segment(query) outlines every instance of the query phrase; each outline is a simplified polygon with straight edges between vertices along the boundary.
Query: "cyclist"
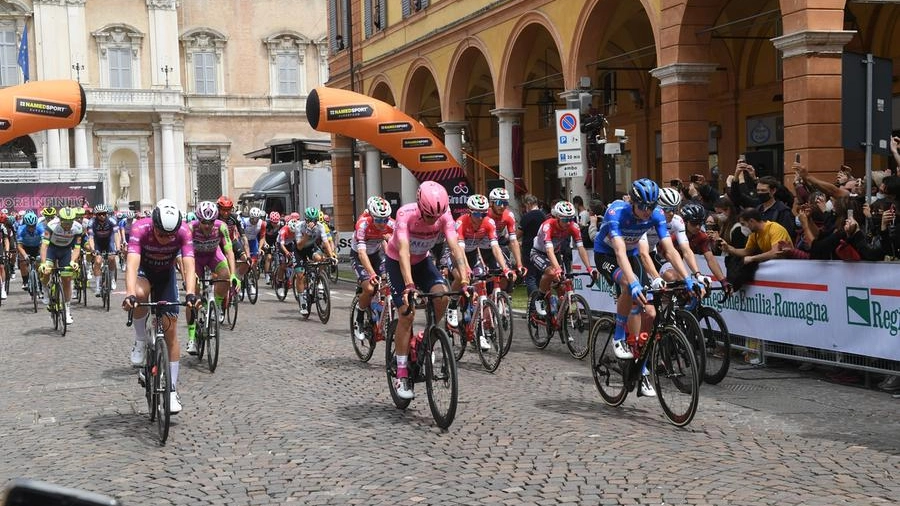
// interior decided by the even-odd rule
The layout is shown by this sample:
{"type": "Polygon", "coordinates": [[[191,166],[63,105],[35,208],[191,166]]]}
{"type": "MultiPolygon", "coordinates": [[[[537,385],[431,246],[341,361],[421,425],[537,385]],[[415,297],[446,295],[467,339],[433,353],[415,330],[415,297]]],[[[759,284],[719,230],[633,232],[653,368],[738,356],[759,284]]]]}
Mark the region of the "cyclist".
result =
{"type": "MultiPolygon", "coordinates": [[[[533,244],[530,260],[535,268],[543,274],[540,279],[538,289],[540,295],[537,300],[535,310],[539,316],[546,316],[548,310],[544,306],[544,298],[550,291],[552,280],[563,278],[564,272],[560,264],[564,261],[560,254],[563,244],[573,239],[585,268],[590,268],[590,260],[584,247],[579,228],[576,222],[577,213],[575,208],[569,201],[558,201],[551,211],[551,217],[542,223],[533,244]]],[[[594,280],[600,276],[596,269],[592,269],[590,273],[594,280]]],[[[551,313],[556,308],[550,307],[551,313]]],[[[551,304],[555,298],[551,296],[551,304]]]]}
{"type": "MultiPolygon", "coordinates": [[[[667,230],[687,267],[693,274],[695,281],[700,281],[708,287],[710,279],[701,275],[698,265],[691,249],[685,226],[685,221],[678,212],[682,199],[681,193],[675,188],[668,187],[660,189],[659,195],[658,206],[663,212],[666,219],[667,230]]],[[[658,249],[659,238],[655,230],[651,228],[641,238],[641,251],[648,273],[653,275],[651,285],[656,286],[661,286],[661,281],[657,279],[661,274],[664,281],[673,281],[679,278],[674,272],[670,273],[671,265],[658,249]]],[[[688,202],[685,206],[689,206],[692,202],[688,202]]]]}
{"type": "MultiPolygon", "coordinates": [[[[191,232],[193,241],[195,270],[200,276],[204,275],[204,269],[208,268],[210,273],[214,273],[217,279],[229,279],[235,285],[238,281],[235,275],[235,260],[227,227],[224,222],[218,219],[218,209],[215,203],[210,201],[201,201],[197,207],[197,214],[200,220],[189,222],[187,225],[191,232]]],[[[196,332],[196,323],[188,323],[188,335],[187,352],[192,355],[197,355],[196,332]]],[[[223,301],[228,290],[228,286],[223,283],[215,283],[214,288],[215,303],[221,308],[223,301]]],[[[194,321],[189,315],[188,320],[194,321]]]]}
{"type": "Polygon", "coordinates": [[[355,330],[356,339],[365,340],[364,328],[365,309],[371,307],[372,298],[375,294],[375,287],[380,281],[380,277],[383,273],[383,247],[386,240],[393,234],[394,223],[390,216],[392,211],[390,203],[382,197],[372,196],[367,201],[367,207],[359,217],[356,223],[350,247],[351,251],[350,255],[351,265],[356,274],[361,292],[358,304],[357,323],[355,330]]]}
{"type": "Polygon", "coordinates": [[[41,212],[41,215],[38,221],[47,224],[57,216],[57,210],[53,206],[49,207],[45,207],[41,212]]]}
{"type": "MultiPolygon", "coordinates": [[[[505,276],[510,274],[505,258],[498,243],[497,230],[494,220],[487,216],[489,204],[487,199],[484,195],[474,194],[467,198],[468,213],[462,215],[456,221],[457,242],[464,252],[467,263],[454,270],[454,276],[450,289],[457,292],[463,286],[458,282],[462,277],[459,269],[464,269],[470,272],[480,263],[479,256],[483,259],[483,263],[490,269],[501,268],[505,276]],[[482,252],[490,252],[491,257],[482,252]]],[[[459,323],[458,299],[451,298],[447,312],[447,325],[456,328],[459,323]]],[[[490,349],[490,344],[482,334],[480,344],[483,349],[490,349]]]]}
{"type": "MultiPolygon", "coordinates": [[[[445,237],[453,257],[460,271],[460,285],[468,285],[470,274],[466,268],[465,254],[458,244],[454,221],[449,211],[449,198],[443,186],[433,181],[426,181],[419,186],[415,203],[406,204],[397,210],[394,233],[387,244],[385,266],[391,286],[393,302],[399,314],[395,336],[395,353],[397,361],[397,396],[410,400],[415,396],[408,382],[407,361],[411,328],[415,314],[413,297],[417,289],[433,292],[446,292],[446,282],[429,255],[429,251],[441,236],[445,237]]],[[[443,316],[446,306],[444,298],[435,300],[435,317],[438,322],[443,316]]]]}
{"type": "MultiPolygon", "coordinates": [[[[249,219],[245,224],[245,234],[250,255],[249,259],[254,264],[258,262],[260,241],[263,241],[266,233],[266,222],[262,219],[265,215],[261,209],[254,207],[249,211],[249,219]]],[[[251,283],[249,289],[254,296],[256,288],[251,283]]]]}
{"type": "Polygon", "coordinates": [[[243,279],[244,274],[249,270],[250,253],[247,238],[245,234],[245,222],[241,219],[239,215],[233,213],[233,201],[228,197],[222,194],[216,202],[219,213],[219,218],[227,225],[233,245],[232,246],[236,261],[244,260],[245,262],[240,264],[236,274],[239,279],[243,279]]]}
{"type": "MultiPolygon", "coordinates": [[[[320,211],[313,207],[307,207],[304,213],[305,221],[295,221],[293,231],[295,247],[294,254],[296,262],[294,275],[298,293],[303,293],[306,285],[305,270],[305,265],[308,260],[323,261],[322,255],[317,252],[317,242],[321,245],[326,255],[334,262],[336,258],[335,254],[327,237],[324,227],[318,220],[320,211]]],[[[308,302],[305,297],[301,297],[300,306],[301,313],[309,314],[308,302]]]]}
{"type": "Polygon", "coordinates": [[[69,302],[72,294],[72,283],[71,276],[77,272],[79,264],[78,260],[81,253],[81,238],[83,234],[83,229],[80,223],[76,221],[76,211],[68,207],[64,207],[59,210],[59,216],[46,225],[42,242],[40,254],[41,258],[41,278],[44,288],[44,303],[49,304],[48,296],[50,272],[55,259],[60,267],[70,267],[71,271],[66,271],[61,274],[63,289],[62,300],[64,300],[66,324],[72,324],[73,320],[71,315],[69,302]]]}
{"type": "Polygon", "coordinates": [[[98,204],[93,208],[94,216],[87,228],[89,249],[94,252],[93,259],[93,271],[95,286],[95,296],[99,297],[100,295],[102,253],[108,253],[108,266],[110,273],[110,290],[116,290],[116,254],[121,246],[118,224],[108,218],[109,208],[104,204],[98,204]]]}
{"type": "Polygon", "coordinates": [[[282,256],[282,261],[279,262],[276,277],[286,279],[287,282],[286,287],[290,289],[293,284],[294,278],[293,272],[289,277],[286,273],[287,265],[294,257],[294,251],[296,246],[294,238],[294,229],[299,220],[293,217],[297,213],[293,213],[285,219],[285,223],[278,232],[276,245],[282,256]]]}
{"type": "Polygon", "coordinates": [[[272,258],[275,253],[274,247],[277,245],[278,234],[281,227],[281,215],[276,211],[272,211],[268,216],[268,222],[265,228],[265,232],[262,237],[262,242],[261,249],[264,253],[264,270],[266,274],[266,283],[271,284],[271,275],[270,273],[272,258]]]}
{"type": "MultiPolygon", "coordinates": [[[[194,279],[195,273],[194,252],[190,229],[182,223],[182,216],[175,203],[167,198],[158,202],[150,217],[139,220],[134,224],[128,246],[126,278],[126,296],[123,302],[123,309],[127,311],[134,308],[135,341],[131,354],[131,364],[138,368],[144,363],[147,316],[147,308],[136,308],[136,302],[146,302],[151,296],[154,301],[178,301],[175,267],[176,256],[180,254],[183,262],[184,279],[194,279]]],[[[169,353],[171,386],[170,403],[170,412],[177,415],[182,409],[181,399],[177,391],[180,352],[177,339],[177,324],[178,306],[173,305],[164,308],[165,320],[163,326],[169,353]]],[[[186,283],[185,302],[196,310],[197,302],[193,283],[186,283]]]]}
{"type": "MultiPolygon", "coordinates": [[[[692,252],[703,256],[714,277],[720,284],[727,295],[731,294],[732,288],[711,250],[712,240],[701,227],[705,223],[707,212],[703,205],[696,202],[689,202],[682,207],[681,213],[686,225],[686,232],[692,252]]],[[[708,287],[709,281],[706,276],[697,276],[698,280],[704,282],[708,287]]],[[[663,273],[664,278],[667,273],[663,273]]]]}
{"type": "Polygon", "coordinates": [[[37,215],[33,212],[29,211],[23,218],[23,223],[17,234],[17,247],[19,254],[19,267],[23,282],[23,291],[28,289],[28,257],[39,258],[42,240],[44,233],[44,224],[39,222],[37,215]]]}
{"type": "MultiPolygon", "coordinates": [[[[655,228],[667,259],[672,263],[678,275],[684,279],[688,290],[693,290],[694,280],[689,274],[669,236],[663,211],[657,208],[660,193],[658,185],[650,179],[644,178],[633,182],[629,195],[629,202],[618,200],[609,205],[595,241],[595,263],[607,281],[618,287],[617,309],[613,348],[616,357],[620,359],[633,359],[633,355],[626,342],[626,326],[633,335],[640,333],[642,305],[648,317],[655,317],[654,307],[647,303],[642,284],[642,271],[638,262],[638,243],[647,230],[655,228]]],[[[651,383],[646,365],[642,371],[643,375],[639,392],[646,396],[655,396],[656,392],[651,383]]]]}
{"type": "MultiPolygon", "coordinates": [[[[504,188],[493,188],[489,194],[490,207],[487,216],[493,220],[497,226],[498,243],[502,249],[508,249],[511,254],[519,276],[524,278],[526,271],[521,256],[521,248],[516,234],[517,224],[513,212],[508,209],[510,198],[508,191],[504,188]]],[[[483,258],[488,259],[487,250],[480,251],[483,258]]],[[[513,285],[511,280],[505,289],[510,290],[513,285]]]]}
{"type": "Polygon", "coordinates": [[[13,235],[12,229],[6,214],[2,214],[0,217],[0,243],[2,243],[0,253],[2,253],[2,257],[0,257],[0,299],[7,300],[7,287],[5,283],[6,277],[7,260],[10,250],[10,239],[13,235]]]}

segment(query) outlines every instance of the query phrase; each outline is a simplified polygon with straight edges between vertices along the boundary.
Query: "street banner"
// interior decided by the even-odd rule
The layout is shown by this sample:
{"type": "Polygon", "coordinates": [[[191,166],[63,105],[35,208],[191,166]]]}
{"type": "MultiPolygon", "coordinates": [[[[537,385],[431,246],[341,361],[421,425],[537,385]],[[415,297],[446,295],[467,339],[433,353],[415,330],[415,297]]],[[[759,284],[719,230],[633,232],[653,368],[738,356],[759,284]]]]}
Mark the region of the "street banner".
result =
{"type": "MultiPolygon", "coordinates": [[[[896,283],[898,265],[894,263],[799,260],[770,260],[759,265],[754,281],[722,302],[719,290],[703,301],[721,313],[731,333],[768,341],[900,361],[900,291],[896,283]]],[[[589,290],[582,278],[575,278],[576,292],[586,297],[591,309],[615,313],[614,288],[603,279],[589,290]]],[[[698,256],[696,261],[704,274],[712,276],[703,258],[698,256]]],[[[584,271],[578,255],[573,256],[573,269],[584,271]]],[[[721,257],[716,257],[724,273],[725,267],[721,257]]]]}
{"type": "Polygon", "coordinates": [[[442,184],[448,191],[451,209],[455,215],[466,208],[465,202],[471,187],[460,164],[450,153],[441,141],[419,122],[391,105],[373,98],[347,90],[319,87],[309,93],[306,106],[307,120],[314,129],[362,140],[388,154],[413,173],[419,182],[432,180],[442,184]]]}
{"type": "Polygon", "coordinates": [[[67,207],[80,207],[84,204],[92,205],[104,201],[103,184],[99,182],[46,182],[42,183],[0,183],[0,207],[11,211],[32,210],[37,213],[45,207],[51,206],[56,208],[67,207]]]}
{"type": "Polygon", "coordinates": [[[4,144],[20,136],[49,129],[66,129],[75,127],[82,121],[86,108],[85,90],[76,81],[66,80],[54,80],[52,81],[34,81],[0,90],[0,144],[4,144]]]}

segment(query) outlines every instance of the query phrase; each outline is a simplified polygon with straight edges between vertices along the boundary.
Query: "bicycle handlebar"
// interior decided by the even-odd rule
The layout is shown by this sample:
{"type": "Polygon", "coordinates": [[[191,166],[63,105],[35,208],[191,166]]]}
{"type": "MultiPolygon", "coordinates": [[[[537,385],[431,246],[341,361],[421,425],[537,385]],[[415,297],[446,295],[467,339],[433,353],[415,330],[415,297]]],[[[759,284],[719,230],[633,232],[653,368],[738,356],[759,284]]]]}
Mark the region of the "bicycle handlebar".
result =
{"type": "Polygon", "coordinates": [[[136,302],[133,306],[128,312],[128,315],[126,323],[126,327],[131,327],[133,323],[133,313],[136,308],[143,307],[155,308],[167,306],[187,306],[187,302],[175,302],[159,301],[157,302],[136,302]]]}
{"type": "Polygon", "coordinates": [[[412,312],[414,307],[426,304],[428,300],[441,297],[445,297],[467,295],[469,294],[468,290],[474,290],[474,288],[470,285],[458,291],[432,292],[423,292],[413,291],[414,299],[412,304],[407,304],[407,309],[401,312],[402,316],[407,316],[412,312]]]}

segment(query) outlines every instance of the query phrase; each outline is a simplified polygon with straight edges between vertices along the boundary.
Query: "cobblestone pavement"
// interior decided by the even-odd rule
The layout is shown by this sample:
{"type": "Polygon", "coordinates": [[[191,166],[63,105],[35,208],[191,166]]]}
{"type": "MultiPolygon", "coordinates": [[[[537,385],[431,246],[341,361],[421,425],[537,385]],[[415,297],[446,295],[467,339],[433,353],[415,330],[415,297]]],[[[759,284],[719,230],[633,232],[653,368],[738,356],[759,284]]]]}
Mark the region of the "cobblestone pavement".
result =
{"type": "Polygon", "coordinates": [[[900,403],[884,393],[829,383],[791,369],[762,369],[736,364],[720,386],[703,386],[698,414],[686,430],[668,424],[656,400],[630,397],[621,408],[605,407],[595,389],[587,363],[573,360],[556,340],[543,352],[534,348],[521,324],[511,351],[495,374],[484,373],[474,354],[468,352],[460,363],[461,401],[455,423],[444,433],[434,426],[423,390],[404,413],[393,406],[386,388],[382,345],[368,365],[358,362],[351,348],[347,312],[353,293],[350,284],[341,284],[334,291],[335,308],[329,324],[299,321],[295,303],[279,303],[267,289],[256,306],[243,305],[236,331],[224,331],[219,369],[213,374],[186,354],[181,360],[180,390],[185,410],[174,418],[168,444],[160,448],[133,371],[126,361],[133,337],[122,311],[102,312],[92,297],[89,307],[74,309],[75,322],[65,339],[53,332],[47,312],[29,313],[20,284],[13,291],[0,310],[0,404],[0,481],[29,477],[116,496],[125,504],[516,504],[785,505],[892,504],[900,503],[900,403]]]}

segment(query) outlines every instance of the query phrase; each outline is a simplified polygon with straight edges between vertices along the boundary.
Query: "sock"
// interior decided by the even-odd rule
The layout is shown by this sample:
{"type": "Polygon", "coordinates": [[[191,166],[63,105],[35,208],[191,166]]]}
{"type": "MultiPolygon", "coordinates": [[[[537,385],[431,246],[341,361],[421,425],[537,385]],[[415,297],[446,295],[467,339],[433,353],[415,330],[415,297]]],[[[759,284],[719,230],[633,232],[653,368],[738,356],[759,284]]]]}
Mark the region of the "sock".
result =
{"type": "Polygon", "coordinates": [[[176,361],[170,362],[171,389],[174,391],[178,389],[176,388],[178,379],[180,363],[176,361]]]}
{"type": "Polygon", "coordinates": [[[618,341],[622,340],[626,338],[626,330],[627,316],[624,316],[616,314],[615,319],[616,325],[615,329],[614,340],[618,341]]]}
{"type": "Polygon", "coordinates": [[[133,325],[135,330],[135,340],[138,342],[144,342],[146,335],[146,328],[147,322],[149,315],[147,317],[139,318],[133,321],[133,325]]]}
{"type": "Polygon", "coordinates": [[[397,363],[397,378],[404,378],[408,376],[407,367],[407,355],[396,355],[397,363]]]}
{"type": "Polygon", "coordinates": [[[189,341],[195,341],[196,337],[196,325],[195,323],[193,324],[188,324],[188,331],[189,341]]]}
{"type": "Polygon", "coordinates": [[[100,290],[100,280],[101,282],[99,275],[95,275],[94,278],[95,290],[98,291],[100,290]]]}

